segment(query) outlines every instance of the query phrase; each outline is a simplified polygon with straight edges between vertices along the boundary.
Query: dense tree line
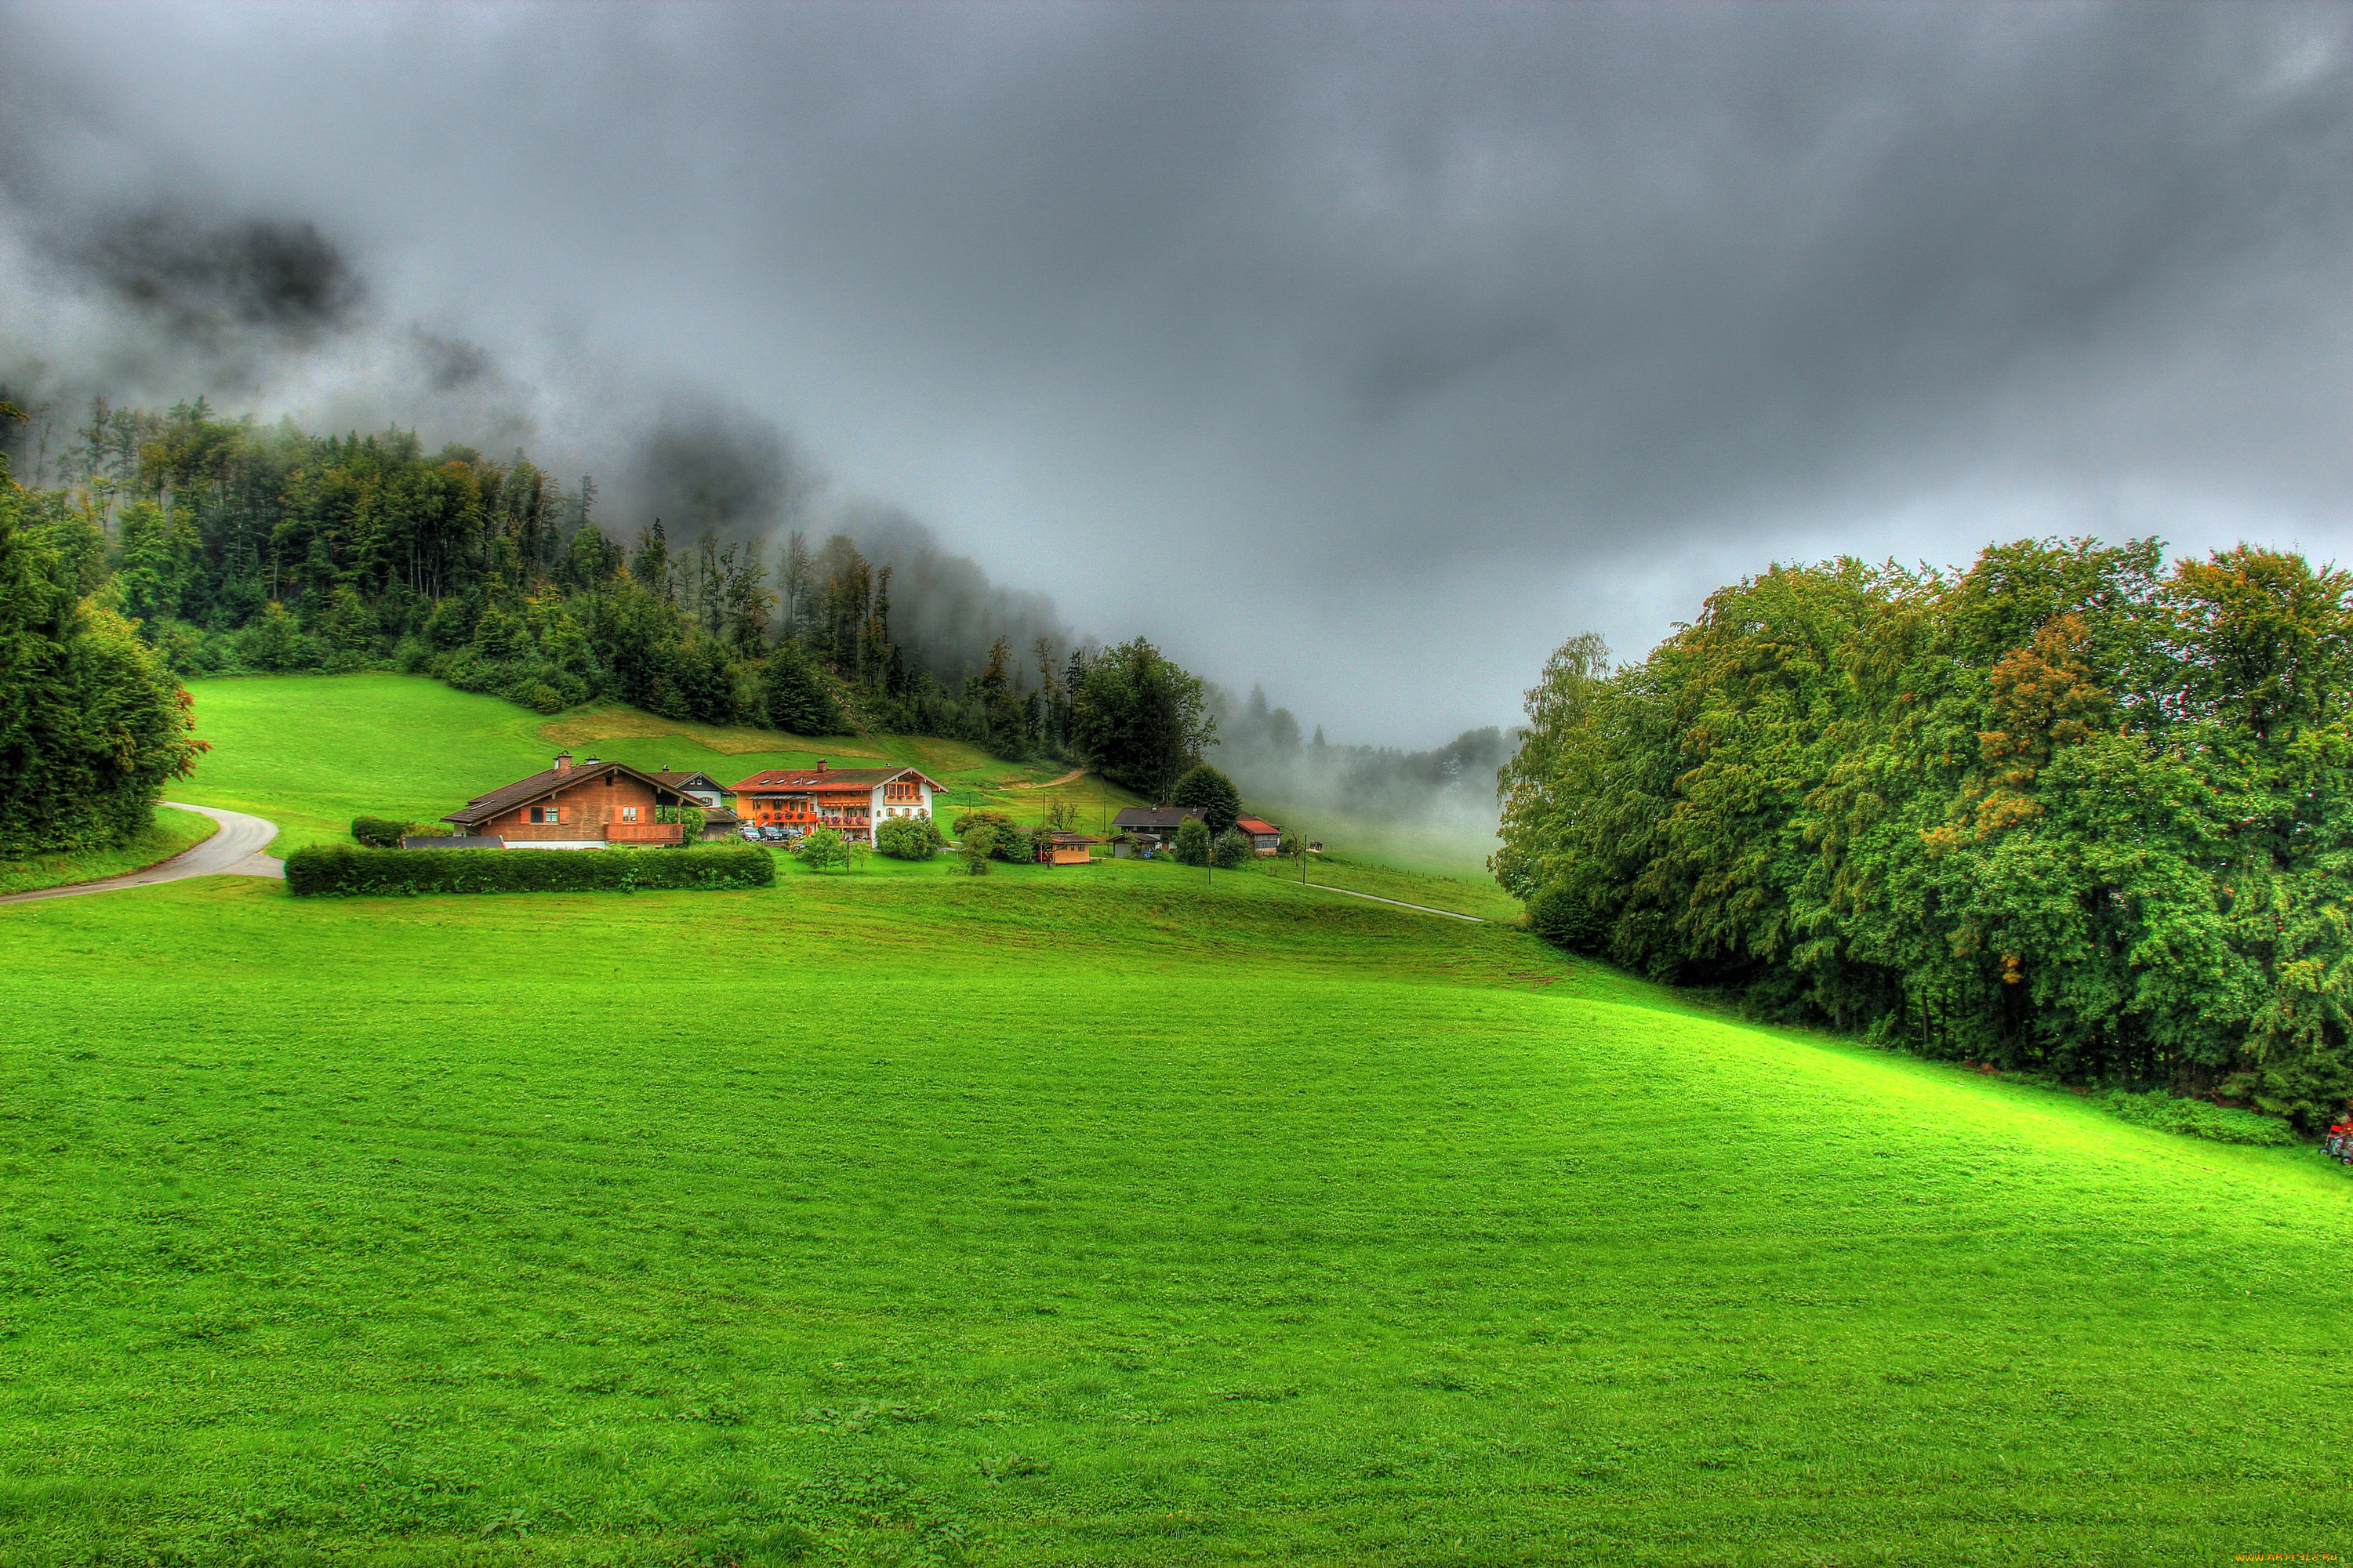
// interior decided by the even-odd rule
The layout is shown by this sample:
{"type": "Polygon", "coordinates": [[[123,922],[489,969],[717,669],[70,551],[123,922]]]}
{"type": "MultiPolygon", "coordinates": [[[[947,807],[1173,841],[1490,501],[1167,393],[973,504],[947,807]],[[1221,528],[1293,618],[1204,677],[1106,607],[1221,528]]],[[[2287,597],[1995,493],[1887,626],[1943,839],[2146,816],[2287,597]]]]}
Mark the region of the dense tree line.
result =
{"type": "MultiPolygon", "coordinates": [[[[125,842],[152,825],[154,805],[166,781],[187,773],[202,746],[191,739],[187,698],[164,663],[120,614],[84,597],[84,565],[56,548],[43,507],[16,483],[6,454],[0,451],[0,858],[107,847],[125,842]]],[[[22,417],[0,399],[0,424],[22,417]]]]}
{"type": "MultiPolygon", "coordinates": [[[[454,444],[428,453],[408,431],[339,437],[218,417],[201,400],[160,414],[97,405],[69,447],[26,453],[42,482],[15,499],[26,530],[93,619],[111,612],[177,674],[389,668],[425,674],[549,712],[607,696],[676,720],[764,724],[810,736],[859,728],[965,738],[1004,756],[1082,760],[1145,793],[1163,794],[1216,738],[1199,682],[1140,639],[1109,649],[1060,648],[1044,634],[1018,650],[1001,636],[955,678],[942,678],[944,651],[912,647],[893,630],[894,567],[871,562],[849,538],[670,538],[659,518],[616,534],[596,514],[593,479],[567,487],[516,452],[503,460],[454,444]]],[[[918,622],[970,631],[974,587],[903,523],[933,605],[918,622]]]]}
{"type": "Polygon", "coordinates": [[[1996,546],[1957,574],[1837,562],[1775,570],[1715,595],[1700,617],[1636,664],[1613,670],[1598,638],[1566,643],[1529,694],[1526,742],[1505,769],[1500,878],[1550,935],[1665,980],[1732,988],[1774,1014],[1823,1021],[1945,1058],[1988,1060],[2083,1081],[2168,1084],[2320,1121],[2353,1095],[2353,577],[2249,546],[2167,566],[2158,542],[2042,542],[1996,546]]]}

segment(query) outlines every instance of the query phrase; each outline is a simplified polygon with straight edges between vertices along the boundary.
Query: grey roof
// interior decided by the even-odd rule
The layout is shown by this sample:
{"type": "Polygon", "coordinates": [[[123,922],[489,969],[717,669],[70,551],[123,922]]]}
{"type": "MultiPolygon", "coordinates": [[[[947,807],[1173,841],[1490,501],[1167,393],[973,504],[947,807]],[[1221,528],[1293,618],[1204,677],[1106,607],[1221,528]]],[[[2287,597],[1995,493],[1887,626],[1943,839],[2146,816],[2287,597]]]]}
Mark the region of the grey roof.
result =
{"type": "Polygon", "coordinates": [[[1114,818],[1113,826],[1120,828],[1174,829],[1188,818],[1207,821],[1205,813],[1199,808],[1180,807],[1167,808],[1128,807],[1121,810],[1114,818]]]}
{"type": "Polygon", "coordinates": [[[497,837],[450,837],[413,836],[401,837],[400,844],[403,849],[465,848],[505,848],[505,840],[497,837]]]}
{"type": "Polygon", "coordinates": [[[708,773],[698,771],[660,770],[651,775],[671,787],[681,790],[702,789],[720,794],[729,793],[728,787],[712,779],[708,773]]]}

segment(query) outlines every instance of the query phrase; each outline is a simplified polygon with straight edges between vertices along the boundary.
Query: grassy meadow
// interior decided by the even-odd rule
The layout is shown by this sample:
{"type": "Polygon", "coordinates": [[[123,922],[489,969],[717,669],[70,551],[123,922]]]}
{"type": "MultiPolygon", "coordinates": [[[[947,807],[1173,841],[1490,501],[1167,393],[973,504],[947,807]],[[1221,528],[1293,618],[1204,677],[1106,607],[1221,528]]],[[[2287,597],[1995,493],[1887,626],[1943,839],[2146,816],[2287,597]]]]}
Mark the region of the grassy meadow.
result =
{"type": "Polygon", "coordinates": [[[0,858],[0,896],[103,879],[143,868],[176,856],[209,837],[219,826],[213,819],[197,813],[159,805],[152,827],[123,846],[110,849],[79,853],[34,856],[14,860],[0,858]]]}
{"type": "Polygon", "coordinates": [[[923,737],[795,737],[764,730],[707,726],[611,706],[578,710],[550,719],[495,698],[462,692],[420,677],[362,673],[341,677],[231,678],[192,682],[200,735],[214,746],[174,797],[265,816],[282,827],[270,853],[282,855],[305,843],[349,843],[349,822],[362,815],[433,821],[475,796],[544,768],[560,749],[653,769],[702,770],[724,785],[765,769],[812,765],[820,759],[846,767],[916,766],[953,787],[955,800],[1036,821],[1050,800],[1067,801],[1083,823],[1137,799],[1093,776],[1055,784],[1067,769],[1007,763],[961,742],[923,737]]]}
{"type": "MultiPolygon", "coordinates": [[[[2337,1301],[2353,1184],[2312,1152],[2241,1149],[2138,1130],[2068,1096],[1726,1018],[1526,938],[1242,875],[1122,861],[965,877],[877,860],[866,874],[788,873],[759,891],[294,901],[279,884],[224,877],[0,912],[0,1564],[1461,1563],[2177,1563],[2346,1548],[2345,1466],[2326,1414],[2348,1383],[2337,1301]]],[[[383,727],[319,725],[319,681],[245,681],[198,692],[227,804],[311,826],[445,787],[426,763],[385,763],[383,727]]],[[[535,725],[452,705],[472,743],[543,752],[535,725]]]]}

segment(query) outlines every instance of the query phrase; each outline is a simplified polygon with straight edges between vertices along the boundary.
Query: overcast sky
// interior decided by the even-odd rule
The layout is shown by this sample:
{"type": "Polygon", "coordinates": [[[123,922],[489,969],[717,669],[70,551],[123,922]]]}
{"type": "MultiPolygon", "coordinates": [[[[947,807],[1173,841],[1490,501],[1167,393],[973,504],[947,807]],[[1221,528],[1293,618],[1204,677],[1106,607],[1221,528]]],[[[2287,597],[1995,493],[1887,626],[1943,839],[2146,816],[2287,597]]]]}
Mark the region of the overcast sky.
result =
{"type": "Polygon", "coordinates": [[[1051,591],[1071,626],[1111,640],[1142,631],[1204,674],[1268,692],[1337,738],[1419,745],[1511,718],[1548,647],[1588,626],[1636,656],[1716,586],[1778,561],[1844,552],[1951,562],[2023,532],[2159,533],[2187,550],[2247,537],[2343,556],[2352,483],[2353,7],[2310,5],[261,5],[120,7],[78,2],[0,5],[1,346],[66,370],[103,360],[153,397],[244,375],[246,404],[325,419],[364,409],[446,436],[500,416],[534,449],[608,472],[609,410],[691,395],[776,420],[841,496],[899,503],[1004,582],[1051,591]],[[162,196],[180,209],[312,224],[351,269],[323,328],[276,321],[266,365],[165,357],[137,372],[102,300],[74,304],[69,232],[162,196]],[[481,346],[490,374],[414,376],[414,327],[481,346]]]}

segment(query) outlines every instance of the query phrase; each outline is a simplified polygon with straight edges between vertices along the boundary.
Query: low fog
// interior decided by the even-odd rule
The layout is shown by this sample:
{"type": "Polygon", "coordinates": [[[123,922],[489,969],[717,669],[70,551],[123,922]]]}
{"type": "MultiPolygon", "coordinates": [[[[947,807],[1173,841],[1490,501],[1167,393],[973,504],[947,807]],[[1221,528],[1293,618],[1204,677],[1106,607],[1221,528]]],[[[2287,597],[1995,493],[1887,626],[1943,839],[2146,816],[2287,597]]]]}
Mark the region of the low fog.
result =
{"type": "MultiPolygon", "coordinates": [[[[1588,628],[1638,654],[1718,585],[1778,561],[1846,552],[1950,563],[2022,533],[2160,534],[2186,551],[2244,537],[2337,555],[2353,487],[2348,260],[2353,11],[2338,5],[627,5],[0,6],[0,383],[50,409],[33,443],[69,441],[86,399],[213,405],[335,429],[401,426],[596,479],[598,519],[618,534],[661,515],[672,537],[849,533],[896,577],[913,637],[943,648],[1145,635],[1231,693],[1261,687],[1335,758],[1388,752],[1397,770],[1486,770],[1548,647],[1588,628]]],[[[1248,700],[1226,696],[1228,762],[1307,794],[1248,700]]],[[[1379,793],[1338,760],[1316,775],[1332,799],[1379,793]]]]}

